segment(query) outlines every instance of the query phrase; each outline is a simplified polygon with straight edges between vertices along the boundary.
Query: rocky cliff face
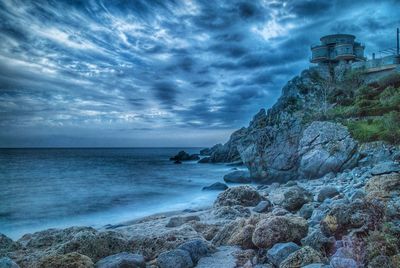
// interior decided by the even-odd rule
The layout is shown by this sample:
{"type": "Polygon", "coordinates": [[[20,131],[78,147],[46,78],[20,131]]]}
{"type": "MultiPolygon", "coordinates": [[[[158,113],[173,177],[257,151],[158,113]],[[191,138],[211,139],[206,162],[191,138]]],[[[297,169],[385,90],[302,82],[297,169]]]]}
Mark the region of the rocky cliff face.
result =
{"type": "Polygon", "coordinates": [[[318,177],[332,171],[338,172],[355,164],[357,160],[356,154],[357,144],[350,136],[345,127],[327,122],[311,123],[309,119],[327,109],[326,94],[329,89],[316,71],[306,70],[286,84],[282,91],[282,95],[274,106],[266,112],[263,108],[255,116],[247,128],[243,128],[233,133],[231,137],[227,143],[213,148],[210,159],[211,162],[229,162],[241,159],[248,168],[253,178],[259,182],[285,181],[302,177],[318,177]]]}

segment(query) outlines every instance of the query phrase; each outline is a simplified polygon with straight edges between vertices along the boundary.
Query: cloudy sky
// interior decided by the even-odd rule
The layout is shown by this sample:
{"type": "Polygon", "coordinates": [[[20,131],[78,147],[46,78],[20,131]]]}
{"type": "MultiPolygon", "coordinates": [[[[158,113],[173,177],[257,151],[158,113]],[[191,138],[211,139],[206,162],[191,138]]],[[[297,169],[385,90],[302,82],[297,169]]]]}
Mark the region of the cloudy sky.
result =
{"type": "Polygon", "coordinates": [[[278,97],[284,83],[309,65],[310,45],[318,42],[320,35],[341,32],[354,34],[365,44],[368,57],[374,51],[395,46],[395,27],[400,26],[400,1],[340,1],[322,0],[274,1],[270,0],[234,1],[185,0],[55,1],[24,1],[0,0],[0,147],[9,146],[206,146],[225,141],[233,130],[247,125],[252,116],[261,108],[269,108],[278,97]]]}

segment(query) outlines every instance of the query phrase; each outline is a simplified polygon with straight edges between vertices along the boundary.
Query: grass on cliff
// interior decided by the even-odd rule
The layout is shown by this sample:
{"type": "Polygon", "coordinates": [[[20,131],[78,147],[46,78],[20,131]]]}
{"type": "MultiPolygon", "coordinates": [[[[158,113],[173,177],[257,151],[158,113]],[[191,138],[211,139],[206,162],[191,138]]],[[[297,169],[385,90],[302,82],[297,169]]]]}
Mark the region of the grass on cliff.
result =
{"type": "Polygon", "coordinates": [[[385,77],[376,82],[369,84],[362,83],[358,73],[351,73],[344,81],[337,85],[333,91],[328,95],[328,101],[335,106],[326,112],[326,119],[340,122],[347,126],[352,135],[361,142],[367,142],[379,140],[383,140],[395,144],[400,144],[400,74],[396,73],[385,77]]]}

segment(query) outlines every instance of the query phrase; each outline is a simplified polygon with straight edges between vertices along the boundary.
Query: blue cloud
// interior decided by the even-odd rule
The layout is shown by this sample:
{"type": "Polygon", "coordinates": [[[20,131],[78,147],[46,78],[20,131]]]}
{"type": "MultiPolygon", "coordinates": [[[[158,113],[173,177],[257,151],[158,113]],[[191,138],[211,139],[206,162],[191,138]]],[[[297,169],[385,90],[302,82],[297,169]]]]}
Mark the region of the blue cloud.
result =
{"type": "MultiPolygon", "coordinates": [[[[180,133],[196,133],[196,145],[211,145],[206,143],[223,141],[233,129],[246,125],[253,114],[263,107],[268,108],[276,100],[284,83],[308,65],[309,45],[317,41],[321,35],[342,31],[356,34],[358,39],[367,44],[367,53],[393,46],[394,30],[398,23],[399,4],[397,0],[377,1],[364,1],[362,7],[354,1],[315,1],[301,0],[281,2],[236,0],[232,1],[157,1],[138,0],[124,1],[14,1],[0,0],[0,132],[0,146],[25,145],[28,139],[33,146],[59,143],[71,145],[81,136],[83,141],[104,139],[105,145],[113,145],[113,140],[130,146],[169,145],[166,136],[176,136],[180,133]],[[157,142],[148,136],[156,136],[157,142]]],[[[184,142],[180,136],[175,142],[184,142]]],[[[188,135],[187,144],[192,144],[188,135]]]]}

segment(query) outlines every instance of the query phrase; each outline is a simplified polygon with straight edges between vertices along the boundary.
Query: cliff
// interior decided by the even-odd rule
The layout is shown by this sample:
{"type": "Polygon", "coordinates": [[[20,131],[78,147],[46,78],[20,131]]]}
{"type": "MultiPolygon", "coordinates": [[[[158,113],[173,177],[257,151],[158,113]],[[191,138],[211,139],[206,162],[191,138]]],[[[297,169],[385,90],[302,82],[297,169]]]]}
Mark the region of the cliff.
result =
{"type": "Polygon", "coordinates": [[[399,126],[400,118],[400,75],[395,73],[376,80],[372,80],[361,73],[348,71],[337,79],[331,79],[314,68],[305,71],[291,80],[283,87],[281,96],[273,107],[267,110],[261,109],[253,118],[247,128],[242,128],[232,134],[228,142],[223,145],[217,145],[206,151],[210,156],[201,162],[231,162],[241,160],[248,168],[253,179],[258,182],[286,181],[301,178],[314,178],[321,177],[330,172],[336,173],[357,165],[364,155],[362,151],[370,145],[363,145],[368,142],[383,140],[387,143],[397,145],[400,141],[400,130],[399,126]]]}

